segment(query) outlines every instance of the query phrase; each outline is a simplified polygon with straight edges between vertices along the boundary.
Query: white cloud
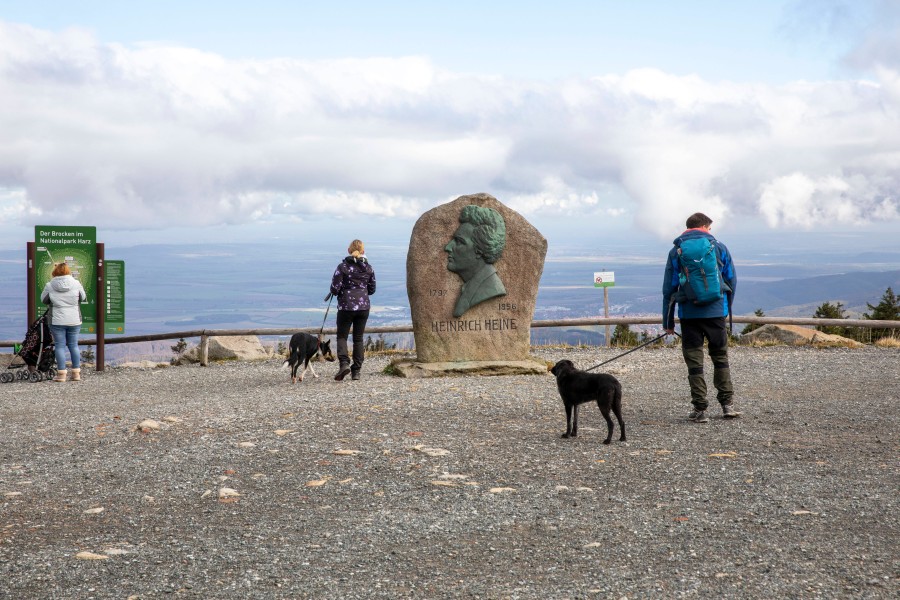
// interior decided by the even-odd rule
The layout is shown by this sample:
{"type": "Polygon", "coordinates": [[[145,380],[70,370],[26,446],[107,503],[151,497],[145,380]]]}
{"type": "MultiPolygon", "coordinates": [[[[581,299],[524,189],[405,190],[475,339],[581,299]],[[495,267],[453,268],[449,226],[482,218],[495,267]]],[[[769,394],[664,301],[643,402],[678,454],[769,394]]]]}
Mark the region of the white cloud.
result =
{"type": "Polygon", "coordinates": [[[898,219],[897,201],[891,197],[884,196],[880,187],[864,176],[843,177],[831,175],[813,179],[801,173],[795,173],[777,179],[765,185],[760,198],[760,211],[771,227],[786,226],[810,229],[823,225],[838,223],[849,225],[860,225],[872,220],[889,221],[898,219]]]}
{"type": "Polygon", "coordinates": [[[24,189],[10,189],[0,188],[0,220],[7,222],[23,220],[30,218],[40,217],[40,211],[33,207],[29,206],[24,189]]]}
{"type": "MultiPolygon", "coordinates": [[[[527,214],[543,213],[550,214],[577,215],[592,212],[599,206],[600,200],[596,192],[582,193],[566,184],[559,176],[547,176],[541,183],[541,189],[533,193],[511,195],[506,201],[509,206],[520,213],[527,214]]],[[[616,216],[623,214],[625,210],[621,208],[608,207],[603,210],[609,215],[616,216]]]]}
{"type": "MultiPolygon", "coordinates": [[[[855,32],[852,46],[845,59],[846,64],[858,69],[866,69],[874,67],[900,68],[900,4],[895,0],[870,0],[861,4],[862,10],[869,12],[866,25],[855,32]]],[[[861,7],[846,0],[847,5],[843,7],[846,13],[861,7]]]]}
{"type": "Polygon", "coordinates": [[[279,214],[302,218],[303,215],[329,215],[340,218],[379,217],[412,219],[418,217],[422,211],[419,200],[383,194],[326,190],[311,190],[305,192],[283,197],[283,201],[273,212],[279,214]]]}
{"type": "Polygon", "coordinates": [[[771,226],[821,226],[898,220],[896,191],[900,185],[900,73],[882,60],[870,81],[799,82],[782,86],[710,81],[645,69],[616,75],[551,84],[449,73],[422,57],[310,61],[290,59],[235,61],[193,49],[158,45],[131,48],[103,43],[79,29],[56,33],[0,22],[0,181],[2,214],[27,225],[39,220],[139,228],[227,224],[331,214],[341,218],[378,217],[412,219],[430,207],[466,193],[489,192],[524,214],[574,214],[586,219],[631,215],[641,227],[668,238],[692,211],[705,211],[720,225],[745,216],[763,216],[771,226]]]}

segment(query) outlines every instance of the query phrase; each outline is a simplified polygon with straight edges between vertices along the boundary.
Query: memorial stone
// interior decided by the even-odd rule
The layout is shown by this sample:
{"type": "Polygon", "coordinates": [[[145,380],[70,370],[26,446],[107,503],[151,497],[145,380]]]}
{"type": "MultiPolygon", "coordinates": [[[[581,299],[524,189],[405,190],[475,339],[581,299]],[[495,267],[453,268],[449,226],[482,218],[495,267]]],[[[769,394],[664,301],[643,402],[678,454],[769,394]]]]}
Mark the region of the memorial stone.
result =
{"type": "Polygon", "coordinates": [[[547,248],[546,239],[523,217],[488,194],[465,195],[429,211],[419,218],[412,232],[407,259],[407,286],[417,354],[415,365],[397,364],[398,369],[410,377],[479,372],[491,374],[523,372],[546,372],[546,366],[530,358],[530,328],[547,248]]]}

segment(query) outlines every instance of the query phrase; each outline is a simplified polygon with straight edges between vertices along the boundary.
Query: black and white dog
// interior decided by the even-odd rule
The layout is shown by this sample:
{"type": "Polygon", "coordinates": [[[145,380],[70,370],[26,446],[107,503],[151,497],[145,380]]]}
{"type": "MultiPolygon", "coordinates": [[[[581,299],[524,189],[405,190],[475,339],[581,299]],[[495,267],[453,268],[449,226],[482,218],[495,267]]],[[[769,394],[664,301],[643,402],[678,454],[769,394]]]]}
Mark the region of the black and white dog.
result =
{"type": "Polygon", "coordinates": [[[302,364],[303,370],[298,378],[301,383],[308,368],[314,377],[318,377],[310,363],[311,359],[319,355],[329,362],[333,362],[335,358],[330,347],[330,340],[321,341],[314,335],[307,333],[300,332],[293,335],[290,341],[290,357],[284,361],[282,369],[290,365],[291,371],[291,382],[295,384],[298,379],[297,374],[298,369],[302,364]]]}
{"type": "Polygon", "coordinates": [[[562,435],[563,438],[576,437],[578,428],[578,408],[580,404],[592,401],[596,401],[608,427],[608,434],[603,443],[610,444],[614,426],[610,416],[610,409],[615,415],[621,429],[620,441],[626,441],[625,426],[621,413],[622,391],[621,385],[614,376],[607,374],[594,374],[578,370],[571,360],[561,360],[550,369],[557,381],[558,389],[565,406],[567,425],[566,433],[562,435]]]}

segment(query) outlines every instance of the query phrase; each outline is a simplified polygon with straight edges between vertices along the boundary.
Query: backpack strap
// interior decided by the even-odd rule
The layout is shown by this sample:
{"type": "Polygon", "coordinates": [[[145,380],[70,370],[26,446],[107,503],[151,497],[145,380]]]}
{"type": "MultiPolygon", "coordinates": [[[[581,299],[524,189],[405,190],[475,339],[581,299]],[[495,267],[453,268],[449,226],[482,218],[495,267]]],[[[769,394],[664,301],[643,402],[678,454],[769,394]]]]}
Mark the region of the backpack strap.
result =
{"type": "Polygon", "coordinates": [[[721,258],[718,251],[719,247],[716,238],[712,238],[711,244],[714,246],[716,259],[719,270],[718,275],[720,279],[720,283],[723,289],[725,300],[727,302],[729,326],[729,333],[733,335],[733,291],[729,285],[725,282],[724,277],[721,272],[724,262],[721,258]]]}

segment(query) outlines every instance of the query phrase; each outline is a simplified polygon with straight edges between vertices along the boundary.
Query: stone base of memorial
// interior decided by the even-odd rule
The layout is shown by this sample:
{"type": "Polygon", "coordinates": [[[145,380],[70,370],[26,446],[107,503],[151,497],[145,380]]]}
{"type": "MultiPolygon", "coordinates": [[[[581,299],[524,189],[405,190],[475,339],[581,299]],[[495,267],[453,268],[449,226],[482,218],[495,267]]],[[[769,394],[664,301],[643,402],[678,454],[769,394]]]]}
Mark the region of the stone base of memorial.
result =
{"type": "Polygon", "coordinates": [[[408,359],[401,359],[391,363],[389,370],[396,376],[408,378],[422,378],[476,375],[483,376],[516,375],[540,375],[549,373],[547,363],[537,359],[531,360],[507,361],[463,361],[428,363],[418,362],[408,359]]]}

